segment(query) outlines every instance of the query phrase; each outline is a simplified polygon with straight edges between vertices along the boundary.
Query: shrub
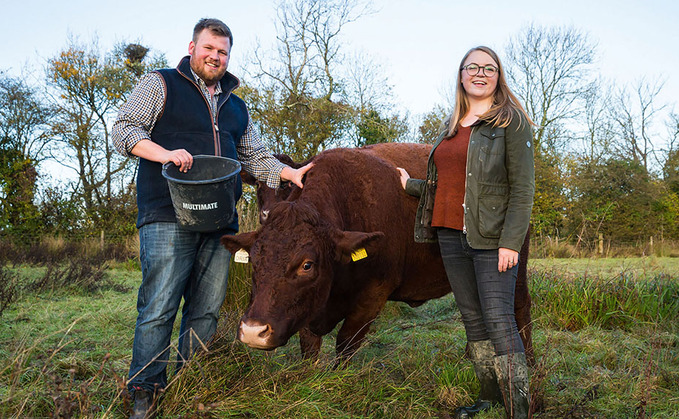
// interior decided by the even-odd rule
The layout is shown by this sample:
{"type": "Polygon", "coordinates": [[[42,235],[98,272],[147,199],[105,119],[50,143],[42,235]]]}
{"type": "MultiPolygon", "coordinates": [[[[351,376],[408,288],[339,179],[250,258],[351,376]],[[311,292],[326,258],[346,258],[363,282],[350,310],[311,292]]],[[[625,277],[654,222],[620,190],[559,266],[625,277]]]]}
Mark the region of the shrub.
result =
{"type": "Polygon", "coordinates": [[[15,302],[18,296],[18,290],[19,286],[18,275],[1,265],[0,266],[0,318],[4,310],[8,308],[11,304],[15,302]]]}

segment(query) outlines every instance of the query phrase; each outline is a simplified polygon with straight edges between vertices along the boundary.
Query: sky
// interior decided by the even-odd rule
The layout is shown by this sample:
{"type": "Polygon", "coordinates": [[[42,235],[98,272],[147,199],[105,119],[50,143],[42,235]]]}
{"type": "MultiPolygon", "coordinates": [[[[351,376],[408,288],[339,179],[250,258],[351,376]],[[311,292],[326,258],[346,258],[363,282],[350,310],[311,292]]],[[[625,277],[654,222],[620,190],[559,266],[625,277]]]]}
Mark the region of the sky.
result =
{"type": "MultiPolygon", "coordinates": [[[[562,1],[526,0],[501,1],[413,0],[373,0],[374,12],[346,26],[343,35],[346,52],[364,53],[380,66],[392,86],[397,105],[413,114],[426,113],[438,103],[444,103],[443,92],[455,77],[455,69],[465,52],[473,46],[487,45],[499,52],[501,59],[508,41],[528,25],[557,26],[572,26],[585,32],[597,47],[598,63],[593,69],[619,86],[645,78],[650,81],[664,80],[665,84],[658,100],[679,110],[679,0],[576,0],[562,1]]],[[[201,17],[217,17],[229,25],[235,37],[229,70],[238,76],[248,55],[258,43],[264,48],[273,47],[275,39],[276,2],[268,0],[200,0],[196,2],[127,0],[106,1],[70,0],[57,2],[50,0],[10,0],[1,8],[0,27],[0,69],[19,76],[23,68],[42,69],[47,59],[54,56],[67,45],[69,35],[86,42],[97,36],[101,49],[108,50],[117,42],[139,42],[165,54],[172,67],[186,54],[194,25],[201,17]]]]}

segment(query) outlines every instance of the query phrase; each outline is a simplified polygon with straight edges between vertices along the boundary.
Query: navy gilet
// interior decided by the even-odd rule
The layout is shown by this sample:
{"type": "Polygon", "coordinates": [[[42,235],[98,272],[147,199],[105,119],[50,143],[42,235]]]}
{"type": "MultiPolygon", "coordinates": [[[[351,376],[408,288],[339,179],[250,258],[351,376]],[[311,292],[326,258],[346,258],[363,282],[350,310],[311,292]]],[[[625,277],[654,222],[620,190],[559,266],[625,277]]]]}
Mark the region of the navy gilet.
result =
{"type": "MultiPolygon", "coordinates": [[[[165,86],[165,101],[163,110],[151,133],[151,140],[168,150],[184,148],[191,154],[217,155],[234,159],[238,159],[236,147],[246,130],[248,122],[248,114],[245,102],[231,92],[240,85],[238,79],[227,72],[221,80],[222,94],[219,95],[216,129],[207,100],[201,92],[192,75],[189,62],[189,56],[182,59],[176,69],[164,69],[156,71],[162,76],[165,86]]],[[[154,222],[177,222],[166,179],[162,175],[162,164],[140,158],[137,179],[137,200],[138,210],[137,227],[154,222]]],[[[219,233],[234,233],[238,231],[238,218],[236,213],[233,223],[219,233]]],[[[237,203],[242,193],[241,179],[238,175],[234,189],[234,196],[237,203]]]]}

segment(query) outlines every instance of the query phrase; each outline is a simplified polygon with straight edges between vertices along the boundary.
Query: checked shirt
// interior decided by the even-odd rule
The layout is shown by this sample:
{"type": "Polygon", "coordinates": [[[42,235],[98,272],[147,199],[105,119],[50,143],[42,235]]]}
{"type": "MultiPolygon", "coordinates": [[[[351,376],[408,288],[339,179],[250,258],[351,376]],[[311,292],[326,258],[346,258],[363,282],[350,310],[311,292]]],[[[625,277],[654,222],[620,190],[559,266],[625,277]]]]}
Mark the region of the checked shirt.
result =
{"type": "MultiPolygon", "coordinates": [[[[126,156],[132,156],[131,151],[140,140],[151,140],[150,134],[163,111],[165,100],[164,84],[161,75],[153,71],[143,76],[126,102],[122,105],[112,130],[112,138],[113,144],[117,151],[126,156]]],[[[276,159],[263,144],[248,115],[248,125],[236,148],[239,160],[245,170],[260,180],[266,180],[267,186],[274,188],[278,188],[280,184],[280,172],[286,166],[276,159]]],[[[219,82],[215,87],[215,94],[211,95],[205,83],[191,70],[194,78],[202,93],[208,101],[214,120],[217,110],[216,106],[219,96],[224,93],[219,82]]]]}

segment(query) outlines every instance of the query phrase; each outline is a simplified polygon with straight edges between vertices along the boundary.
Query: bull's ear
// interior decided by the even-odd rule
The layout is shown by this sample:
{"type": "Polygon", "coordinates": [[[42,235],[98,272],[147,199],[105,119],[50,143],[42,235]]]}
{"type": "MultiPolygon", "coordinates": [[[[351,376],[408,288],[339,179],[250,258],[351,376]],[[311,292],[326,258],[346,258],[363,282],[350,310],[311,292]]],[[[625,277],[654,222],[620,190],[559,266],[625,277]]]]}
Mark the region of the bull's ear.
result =
{"type": "Polygon", "coordinates": [[[243,233],[235,235],[225,235],[221,237],[221,242],[223,246],[233,254],[235,254],[239,249],[244,249],[248,252],[250,252],[251,247],[256,239],[257,235],[257,231],[252,231],[254,232],[243,233]]]}
{"type": "Polygon", "coordinates": [[[260,210],[265,209],[269,209],[275,204],[285,199],[278,196],[277,189],[273,189],[267,186],[265,182],[258,181],[256,182],[257,196],[257,202],[260,210]]]}
{"type": "Polygon", "coordinates": [[[358,260],[373,255],[379,248],[380,239],[385,236],[383,232],[371,232],[371,233],[352,231],[338,231],[335,238],[336,248],[336,260],[346,264],[354,260],[358,260]],[[356,255],[352,260],[352,254],[356,255]]]}
{"type": "Polygon", "coordinates": [[[255,185],[257,181],[256,178],[246,171],[245,170],[241,170],[240,174],[242,182],[246,184],[253,185],[255,185]]]}

